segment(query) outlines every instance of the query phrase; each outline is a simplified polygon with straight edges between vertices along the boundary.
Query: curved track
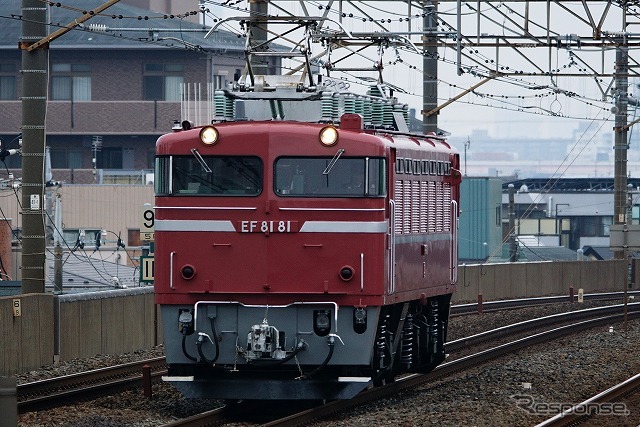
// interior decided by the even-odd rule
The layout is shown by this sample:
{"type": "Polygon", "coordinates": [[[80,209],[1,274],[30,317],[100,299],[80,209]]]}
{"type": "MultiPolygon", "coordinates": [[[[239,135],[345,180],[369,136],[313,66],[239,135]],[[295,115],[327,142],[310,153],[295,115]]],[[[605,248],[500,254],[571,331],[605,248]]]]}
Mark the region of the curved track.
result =
{"type": "Polygon", "coordinates": [[[76,374],[53,378],[23,384],[17,386],[18,406],[18,412],[22,413],[59,405],[75,400],[84,399],[106,394],[129,387],[143,385],[143,367],[148,366],[150,370],[150,380],[159,379],[161,375],[166,374],[165,357],[158,358],[98,369],[76,374]]]}

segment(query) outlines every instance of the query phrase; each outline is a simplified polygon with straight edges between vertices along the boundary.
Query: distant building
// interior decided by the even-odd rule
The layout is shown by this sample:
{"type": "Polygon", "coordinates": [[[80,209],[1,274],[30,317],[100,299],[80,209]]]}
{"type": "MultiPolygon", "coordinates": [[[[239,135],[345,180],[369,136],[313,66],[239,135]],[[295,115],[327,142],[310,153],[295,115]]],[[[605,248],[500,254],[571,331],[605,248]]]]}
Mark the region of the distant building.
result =
{"type": "Polygon", "coordinates": [[[459,234],[459,258],[461,262],[484,261],[501,253],[502,227],[502,201],[501,196],[502,180],[496,178],[464,177],[461,185],[459,234]]]}
{"type": "MultiPolygon", "coordinates": [[[[615,134],[607,124],[582,121],[574,131],[571,138],[540,138],[533,131],[530,138],[504,138],[499,135],[491,135],[485,130],[477,130],[468,136],[451,136],[448,141],[466,154],[468,174],[472,176],[487,176],[500,177],[515,176],[530,178],[541,178],[553,176],[563,178],[608,178],[614,175],[614,154],[615,134]]],[[[640,176],[640,130],[635,128],[637,124],[630,128],[628,133],[629,149],[627,153],[629,176],[640,176]]],[[[536,127],[533,121],[532,129],[536,127]]]]}
{"type": "MultiPolygon", "coordinates": [[[[525,246],[529,246],[531,241],[522,238],[525,236],[535,237],[537,242],[542,242],[542,246],[563,246],[575,251],[589,247],[610,247],[610,227],[613,223],[614,208],[613,203],[613,178],[539,179],[530,178],[504,182],[502,187],[503,239],[508,235],[508,184],[514,184],[516,233],[525,246]]],[[[638,201],[635,201],[632,210],[634,223],[638,223],[639,215],[638,201]]],[[[636,191],[640,186],[640,178],[631,178],[627,181],[636,191]]],[[[531,244],[532,248],[530,252],[535,252],[535,244],[531,244]]],[[[607,251],[605,256],[611,253],[607,251]]]]}

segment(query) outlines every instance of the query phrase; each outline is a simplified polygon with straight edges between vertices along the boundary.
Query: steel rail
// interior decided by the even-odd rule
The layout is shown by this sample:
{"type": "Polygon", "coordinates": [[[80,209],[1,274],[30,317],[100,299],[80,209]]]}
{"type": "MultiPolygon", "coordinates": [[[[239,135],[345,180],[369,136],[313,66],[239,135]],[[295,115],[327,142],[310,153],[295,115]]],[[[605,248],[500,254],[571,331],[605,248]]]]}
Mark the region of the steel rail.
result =
{"type": "MultiPolygon", "coordinates": [[[[494,311],[508,309],[514,309],[532,306],[560,303],[572,302],[570,295],[563,295],[559,296],[555,296],[517,299],[505,300],[482,302],[482,308],[483,312],[494,311]]],[[[585,301],[597,301],[618,300],[622,301],[624,297],[624,292],[606,292],[602,293],[585,294],[583,297],[585,301]]],[[[452,305],[450,315],[457,315],[473,313],[478,311],[478,303],[462,304],[452,305]]],[[[632,296],[640,295],[640,291],[629,291],[627,295],[632,296]]]]}
{"type": "Polygon", "coordinates": [[[150,367],[152,380],[158,380],[162,375],[166,375],[166,364],[164,356],[151,359],[92,370],[90,371],[26,383],[17,386],[18,412],[23,413],[57,405],[80,398],[94,397],[114,389],[119,389],[136,386],[142,383],[142,370],[145,365],[150,367]]]}
{"type": "MultiPolygon", "coordinates": [[[[637,392],[640,387],[640,373],[582,402],[543,422],[536,425],[536,427],[561,427],[580,424],[585,422],[594,416],[598,414],[598,409],[600,404],[605,403],[615,402],[628,395],[637,392]]],[[[613,410],[610,406],[607,410],[613,410]]]]}

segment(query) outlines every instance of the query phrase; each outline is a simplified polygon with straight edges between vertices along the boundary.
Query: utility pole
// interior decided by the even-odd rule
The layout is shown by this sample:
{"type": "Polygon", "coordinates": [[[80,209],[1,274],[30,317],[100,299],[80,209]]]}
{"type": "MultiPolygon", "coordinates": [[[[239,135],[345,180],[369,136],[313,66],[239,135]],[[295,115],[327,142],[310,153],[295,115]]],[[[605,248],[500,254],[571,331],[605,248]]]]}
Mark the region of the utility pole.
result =
{"type": "Polygon", "coordinates": [[[514,187],[513,183],[508,185],[509,205],[509,262],[517,262],[517,246],[515,228],[515,214],[514,187]]]}
{"type": "Polygon", "coordinates": [[[437,108],[438,64],[438,58],[437,35],[438,28],[437,15],[437,7],[438,1],[423,1],[423,39],[424,43],[423,54],[423,67],[424,71],[423,88],[423,133],[432,132],[437,133],[438,129],[437,119],[438,113],[427,115],[424,114],[437,108]]]}
{"type": "Polygon", "coordinates": [[[35,49],[28,48],[47,36],[47,5],[39,0],[22,0],[22,32],[19,47],[22,51],[22,127],[22,219],[22,293],[44,293],[45,287],[44,271],[46,258],[44,208],[44,184],[43,180],[45,163],[45,122],[47,98],[48,64],[48,43],[41,44],[35,49]]]}
{"type": "MultiPolygon", "coordinates": [[[[250,6],[250,17],[252,18],[251,27],[251,39],[254,43],[254,46],[262,46],[268,39],[268,29],[265,17],[268,17],[268,0],[249,0],[250,6]],[[256,20],[263,22],[255,22],[256,20]]],[[[256,55],[252,55],[251,61],[251,65],[254,75],[269,75],[269,62],[263,57],[256,55]]],[[[267,48],[265,44],[262,48],[267,48]]]]}
{"type": "Polygon", "coordinates": [[[44,183],[45,165],[45,148],[46,142],[45,123],[47,103],[49,52],[49,43],[119,1],[110,0],[93,10],[84,14],[51,34],[47,34],[48,25],[47,4],[39,0],[22,0],[22,33],[19,44],[22,54],[22,141],[22,237],[22,293],[45,293],[46,240],[45,225],[45,187],[44,183]]]}
{"type": "MultiPolygon", "coordinates": [[[[627,133],[627,118],[628,96],[627,90],[628,80],[628,48],[626,44],[626,36],[623,36],[616,39],[615,86],[616,95],[615,114],[614,169],[614,224],[620,225],[625,223],[626,219],[627,193],[627,152],[628,148],[627,133]]],[[[615,258],[622,259],[625,254],[621,251],[615,251],[615,258]]],[[[622,29],[626,32],[626,24],[622,29]]]]}
{"type": "Polygon", "coordinates": [[[469,149],[470,145],[470,138],[468,137],[466,142],[464,142],[464,176],[467,176],[467,150],[469,149]]]}

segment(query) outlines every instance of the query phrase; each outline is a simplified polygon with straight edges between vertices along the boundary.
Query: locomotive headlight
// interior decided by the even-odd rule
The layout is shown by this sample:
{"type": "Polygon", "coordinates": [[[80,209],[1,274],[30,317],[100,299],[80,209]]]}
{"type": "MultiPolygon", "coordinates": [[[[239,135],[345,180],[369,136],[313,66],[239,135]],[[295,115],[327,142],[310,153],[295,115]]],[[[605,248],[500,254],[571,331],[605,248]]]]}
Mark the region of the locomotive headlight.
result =
{"type": "Polygon", "coordinates": [[[328,310],[313,310],[314,323],[313,321],[314,332],[319,336],[324,336],[328,335],[331,329],[331,312],[328,310]]]}
{"type": "Polygon", "coordinates": [[[200,132],[200,138],[202,142],[206,145],[214,145],[218,140],[219,135],[217,129],[212,126],[207,126],[202,128],[200,132]]]}
{"type": "Polygon", "coordinates": [[[184,279],[188,280],[194,277],[194,276],[196,272],[195,268],[191,265],[186,265],[181,268],[181,275],[184,279]]]}
{"type": "Polygon", "coordinates": [[[338,132],[336,128],[332,126],[326,126],[321,129],[319,135],[319,139],[322,144],[327,147],[332,146],[336,144],[338,140],[338,132]]]}

